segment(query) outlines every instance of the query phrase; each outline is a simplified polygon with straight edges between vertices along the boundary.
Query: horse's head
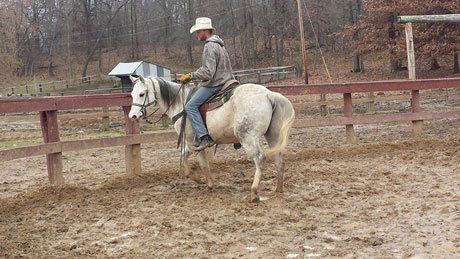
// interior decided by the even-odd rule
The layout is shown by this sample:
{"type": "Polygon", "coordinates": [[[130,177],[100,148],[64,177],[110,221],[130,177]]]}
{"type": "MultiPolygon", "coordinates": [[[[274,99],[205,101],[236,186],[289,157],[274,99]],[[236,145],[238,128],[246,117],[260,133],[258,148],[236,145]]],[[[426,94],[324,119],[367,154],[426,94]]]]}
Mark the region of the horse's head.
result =
{"type": "Polygon", "coordinates": [[[153,80],[146,80],[142,75],[138,78],[130,76],[130,78],[133,83],[133,88],[131,93],[132,99],[132,104],[131,109],[129,114],[129,118],[135,119],[139,119],[147,115],[147,107],[152,105],[155,106],[157,102],[154,89],[153,80]]]}

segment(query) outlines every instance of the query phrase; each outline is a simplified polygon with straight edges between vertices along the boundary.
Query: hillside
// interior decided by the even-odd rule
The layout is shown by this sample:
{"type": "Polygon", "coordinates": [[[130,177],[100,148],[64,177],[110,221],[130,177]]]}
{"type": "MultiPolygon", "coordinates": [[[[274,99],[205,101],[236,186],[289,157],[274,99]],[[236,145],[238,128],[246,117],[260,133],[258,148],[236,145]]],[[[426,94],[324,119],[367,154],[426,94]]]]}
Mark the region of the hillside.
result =
{"type": "MultiPolygon", "coordinates": [[[[342,52],[335,52],[330,50],[325,52],[324,59],[326,63],[333,82],[374,81],[380,80],[403,79],[407,78],[407,71],[403,70],[395,73],[391,73],[389,67],[389,59],[385,52],[380,52],[370,55],[364,56],[364,63],[365,69],[364,73],[351,73],[351,54],[342,52]]],[[[199,67],[202,46],[196,46],[194,49],[194,67],[188,66],[186,61],[181,59],[185,55],[185,51],[178,49],[171,49],[166,52],[164,50],[152,49],[143,49],[139,55],[139,59],[164,66],[170,69],[175,73],[180,73],[193,70],[199,67]]],[[[120,62],[126,62],[135,61],[129,58],[128,49],[123,52],[106,50],[102,55],[103,62],[94,61],[89,64],[88,75],[106,75],[114,66],[120,62]]],[[[67,70],[63,60],[58,60],[55,65],[54,71],[55,77],[48,76],[46,67],[42,67],[36,74],[35,78],[35,82],[44,82],[65,80],[71,78],[80,78],[79,71],[82,65],[76,60],[72,64],[72,68],[70,72],[67,70]]],[[[330,82],[319,51],[310,48],[308,55],[309,83],[326,83],[330,82]]],[[[452,73],[452,61],[448,57],[440,60],[441,69],[435,70],[430,70],[428,64],[418,61],[417,66],[417,78],[435,78],[459,76],[452,73]]],[[[3,92],[13,87],[26,84],[33,85],[34,77],[17,77],[2,73],[0,76],[0,88],[3,92]]],[[[246,67],[245,69],[276,66],[276,61],[271,57],[265,57],[262,56],[254,67],[246,67]]],[[[283,65],[294,65],[301,68],[301,60],[293,54],[291,55],[286,55],[283,65]]],[[[291,79],[283,82],[296,83],[303,83],[303,79],[300,77],[295,79],[291,79]]],[[[244,69],[241,66],[234,66],[234,70],[244,69]]]]}

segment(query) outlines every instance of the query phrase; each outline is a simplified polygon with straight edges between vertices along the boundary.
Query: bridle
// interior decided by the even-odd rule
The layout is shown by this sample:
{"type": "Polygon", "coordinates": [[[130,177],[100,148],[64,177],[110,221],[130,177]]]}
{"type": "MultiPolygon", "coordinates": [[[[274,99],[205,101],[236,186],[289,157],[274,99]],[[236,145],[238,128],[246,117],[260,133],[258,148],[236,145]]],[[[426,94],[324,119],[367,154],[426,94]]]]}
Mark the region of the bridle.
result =
{"type": "MultiPolygon", "coordinates": [[[[147,107],[152,106],[156,106],[157,104],[157,93],[155,90],[155,84],[152,78],[149,78],[152,83],[152,89],[154,96],[154,101],[152,102],[148,102],[149,98],[149,91],[148,87],[145,93],[145,98],[143,104],[137,103],[132,102],[132,106],[136,106],[141,108],[141,114],[142,112],[141,118],[147,119],[145,121],[151,124],[159,122],[162,118],[163,116],[160,117],[156,122],[152,122],[148,120],[148,117],[150,117],[156,113],[160,108],[161,107],[159,107],[149,115],[147,115],[147,107]]],[[[176,94],[173,99],[173,103],[179,95],[181,91],[184,86],[184,84],[182,84],[179,90],[176,94]]],[[[168,106],[168,107],[163,114],[163,115],[167,114],[171,107],[171,105],[168,106]]],[[[157,78],[158,81],[164,79],[158,78],[157,78]]],[[[160,86],[161,88],[161,85],[159,81],[160,86]]]]}
{"type": "Polygon", "coordinates": [[[142,114],[141,117],[146,118],[153,115],[159,108],[156,109],[151,115],[147,116],[147,107],[152,106],[156,106],[157,104],[157,98],[155,89],[155,85],[153,81],[154,80],[150,78],[151,82],[152,82],[152,86],[154,98],[154,101],[152,102],[148,102],[149,100],[149,91],[148,87],[146,93],[145,91],[145,96],[144,101],[142,104],[138,103],[132,103],[132,106],[136,106],[141,108],[141,110],[140,110],[142,114]]]}

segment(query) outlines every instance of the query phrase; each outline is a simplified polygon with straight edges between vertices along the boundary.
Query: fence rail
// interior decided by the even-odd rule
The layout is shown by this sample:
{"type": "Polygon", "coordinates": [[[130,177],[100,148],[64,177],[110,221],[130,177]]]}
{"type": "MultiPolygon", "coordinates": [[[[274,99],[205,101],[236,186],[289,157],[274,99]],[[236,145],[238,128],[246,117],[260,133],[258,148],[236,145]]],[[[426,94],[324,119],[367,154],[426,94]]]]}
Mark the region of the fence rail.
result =
{"type": "MultiPolygon", "coordinates": [[[[47,159],[48,177],[52,184],[60,184],[64,182],[62,174],[62,152],[82,150],[95,148],[125,145],[125,152],[126,172],[130,174],[137,174],[141,172],[140,143],[166,141],[176,139],[174,131],[164,131],[146,134],[140,134],[139,121],[133,121],[128,118],[131,102],[131,96],[125,92],[116,94],[99,94],[95,95],[31,98],[0,98],[0,114],[11,113],[40,112],[40,120],[44,144],[0,151],[0,162],[26,157],[46,154],[47,159]],[[111,107],[123,107],[126,136],[106,138],[70,141],[61,141],[58,128],[57,111],[90,108],[111,107]]],[[[419,89],[460,88],[460,78],[452,78],[450,79],[418,80],[410,81],[389,81],[319,85],[296,85],[270,86],[269,89],[290,96],[314,94],[343,94],[343,107],[344,116],[306,119],[298,117],[293,126],[298,128],[342,125],[346,126],[347,139],[350,143],[354,142],[354,124],[363,124],[389,122],[412,121],[415,135],[420,134],[419,127],[423,120],[450,118],[460,118],[460,109],[440,112],[425,112],[420,108],[419,89]],[[353,116],[352,93],[358,93],[376,91],[406,91],[411,90],[411,106],[412,112],[385,114],[374,114],[353,116]]]]}
{"type": "Polygon", "coordinates": [[[297,71],[295,66],[283,66],[281,67],[272,67],[257,69],[243,70],[235,71],[234,74],[237,79],[238,80],[243,83],[259,83],[259,84],[283,79],[287,79],[290,76],[296,76],[297,71]]]}
{"type": "MultiPolygon", "coordinates": [[[[295,66],[283,66],[279,67],[271,67],[254,69],[233,71],[234,77],[242,83],[258,83],[260,84],[285,79],[296,76],[297,70],[295,66]]],[[[171,76],[173,80],[178,81],[182,74],[172,74],[171,76]]]]}
{"type": "MultiPolygon", "coordinates": [[[[121,87],[117,87],[93,89],[83,89],[73,90],[76,88],[88,87],[100,84],[109,84],[110,86],[114,86],[120,84],[117,78],[106,76],[98,75],[96,76],[89,76],[81,78],[43,82],[34,82],[30,83],[3,89],[1,94],[5,96],[37,96],[64,95],[75,94],[79,95],[84,94],[121,92],[121,87]]],[[[235,77],[243,83],[265,83],[288,78],[296,75],[296,66],[283,66],[281,67],[273,67],[254,69],[234,71],[235,77]]],[[[172,74],[172,79],[177,80],[179,79],[181,74],[172,74]]]]}
{"type": "MultiPolygon", "coordinates": [[[[74,88],[89,87],[100,84],[108,84],[113,85],[118,84],[118,80],[108,76],[97,75],[99,76],[89,76],[81,78],[70,79],[66,80],[51,81],[45,82],[34,82],[8,88],[2,90],[2,94],[6,96],[44,96],[53,94],[56,95],[61,95],[64,93],[71,92],[74,88]]],[[[85,89],[80,91],[73,91],[79,94],[85,94],[85,89]]]]}

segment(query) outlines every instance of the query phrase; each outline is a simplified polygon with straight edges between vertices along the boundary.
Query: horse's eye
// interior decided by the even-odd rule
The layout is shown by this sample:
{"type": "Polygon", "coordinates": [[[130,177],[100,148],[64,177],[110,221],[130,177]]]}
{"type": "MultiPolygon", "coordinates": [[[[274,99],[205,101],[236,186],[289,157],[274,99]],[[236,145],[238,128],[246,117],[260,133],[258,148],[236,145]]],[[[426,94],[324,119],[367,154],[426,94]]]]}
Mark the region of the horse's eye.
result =
{"type": "Polygon", "coordinates": [[[140,93],[139,95],[140,97],[144,97],[145,95],[144,91],[143,93],[140,93]]]}

